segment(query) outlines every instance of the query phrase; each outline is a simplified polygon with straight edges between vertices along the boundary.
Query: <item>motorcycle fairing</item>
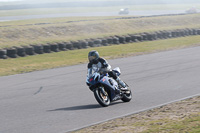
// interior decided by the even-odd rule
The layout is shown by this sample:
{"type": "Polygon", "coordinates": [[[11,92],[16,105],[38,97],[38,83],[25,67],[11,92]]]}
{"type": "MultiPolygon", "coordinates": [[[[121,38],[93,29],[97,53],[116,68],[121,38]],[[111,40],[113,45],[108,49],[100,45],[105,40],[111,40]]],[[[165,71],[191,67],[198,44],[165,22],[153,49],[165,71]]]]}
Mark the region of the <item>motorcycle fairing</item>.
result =
{"type": "Polygon", "coordinates": [[[118,83],[112,78],[105,76],[99,81],[105,88],[108,88],[106,89],[110,90],[110,98],[112,102],[115,98],[116,96],[116,88],[118,88],[118,83]],[[112,84],[109,82],[112,81],[112,84]]]}

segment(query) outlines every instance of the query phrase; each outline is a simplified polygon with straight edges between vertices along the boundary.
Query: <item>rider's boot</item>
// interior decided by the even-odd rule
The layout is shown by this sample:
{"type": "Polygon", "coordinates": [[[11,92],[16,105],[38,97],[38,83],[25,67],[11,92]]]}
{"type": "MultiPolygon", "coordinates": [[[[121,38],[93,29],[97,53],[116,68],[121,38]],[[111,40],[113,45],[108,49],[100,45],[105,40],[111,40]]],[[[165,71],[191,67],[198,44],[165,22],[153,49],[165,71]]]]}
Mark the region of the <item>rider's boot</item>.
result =
{"type": "Polygon", "coordinates": [[[119,84],[122,86],[121,90],[124,91],[128,90],[126,85],[118,76],[116,80],[118,83],[119,84]]]}

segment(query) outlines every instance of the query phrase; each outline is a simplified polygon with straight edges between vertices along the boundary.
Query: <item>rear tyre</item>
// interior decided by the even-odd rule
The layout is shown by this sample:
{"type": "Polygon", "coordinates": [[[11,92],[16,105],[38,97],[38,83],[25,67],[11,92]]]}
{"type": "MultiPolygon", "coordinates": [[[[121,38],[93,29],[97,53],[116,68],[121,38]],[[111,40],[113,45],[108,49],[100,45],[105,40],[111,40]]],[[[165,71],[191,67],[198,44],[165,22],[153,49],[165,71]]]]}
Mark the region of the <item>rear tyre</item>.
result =
{"type": "Polygon", "coordinates": [[[129,102],[132,98],[132,94],[131,89],[129,93],[125,92],[126,93],[122,94],[122,99],[120,99],[124,102],[129,102]]]}
{"type": "Polygon", "coordinates": [[[97,88],[97,89],[94,90],[94,94],[95,98],[100,105],[104,107],[107,107],[110,103],[110,99],[107,93],[106,97],[103,93],[102,91],[101,93],[101,90],[97,88]]]}

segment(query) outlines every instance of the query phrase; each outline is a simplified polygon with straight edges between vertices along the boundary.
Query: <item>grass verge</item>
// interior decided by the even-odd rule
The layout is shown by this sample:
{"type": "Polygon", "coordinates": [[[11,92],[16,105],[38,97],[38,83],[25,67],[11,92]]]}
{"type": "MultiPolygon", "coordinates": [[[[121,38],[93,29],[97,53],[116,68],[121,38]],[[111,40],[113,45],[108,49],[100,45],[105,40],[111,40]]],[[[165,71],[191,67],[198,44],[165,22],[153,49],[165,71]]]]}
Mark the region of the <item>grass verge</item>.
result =
{"type": "MultiPolygon", "coordinates": [[[[110,17],[96,17],[94,18],[90,17],[81,19],[86,20],[91,20],[89,21],[78,21],[69,23],[69,19],[64,18],[56,19],[43,19],[22,21],[8,22],[4,22],[0,23],[0,48],[33,44],[44,44],[48,43],[65,41],[80,40],[91,38],[96,38],[109,36],[114,35],[121,35],[138,33],[159,31],[160,30],[169,30],[191,28],[199,28],[200,24],[196,22],[200,21],[200,14],[192,14],[188,15],[169,16],[151,17],[130,19],[110,19],[104,20],[110,17]]],[[[80,20],[80,18],[74,18],[71,20],[80,20]]]]}
{"type": "Polygon", "coordinates": [[[136,55],[161,51],[172,49],[187,47],[192,46],[199,44],[200,44],[200,40],[199,36],[192,36],[188,37],[184,37],[171,39],[145,42],[131,43],[127,44],[115,45],[103,47],[99,47],[84,49],[78,50],[66,51],[55,53],[39,55],[31,56],[20,58],[14,59],[0,60],[0,76],[4,76],[8,75],[24,73],[39,70],[41,70],[53,68],[65,66],[74,65],[87,62],[87,55],[90,50],[95,50],[99,51],[100,55],[108,59],[123,57],[129,56],[132,55],[136,55]]]}
{"type": "Polygon", "coordinates": [[[199,133],[200,131],[200,100],[200,96],[195,97],[191,98],[188,99],[173,103],[153,109],[124,117],[108,121],[104,123],[99,124],[82,129],[72,132],[73,133],[92,133],[96,132],[107,133],[119,133],[117,132],[124,133],[199,133]]]}

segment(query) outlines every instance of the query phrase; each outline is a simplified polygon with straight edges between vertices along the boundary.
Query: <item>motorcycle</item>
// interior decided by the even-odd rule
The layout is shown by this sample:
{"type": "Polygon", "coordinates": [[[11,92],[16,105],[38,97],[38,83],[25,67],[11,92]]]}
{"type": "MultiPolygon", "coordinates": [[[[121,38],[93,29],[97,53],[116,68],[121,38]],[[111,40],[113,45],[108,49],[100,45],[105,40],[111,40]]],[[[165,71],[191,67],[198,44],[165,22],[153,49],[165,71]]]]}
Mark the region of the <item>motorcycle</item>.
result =
{"type": "MultiPolygon", "coordinates": [[[[91,77],[88,77],[86,81],[88,86],[89,86],[90,90],[93,91],[95,98],[100,105],[104,107],[105,107],[109,106],[111,102],[119,100],[121,100],[124,102],[129,102],[132,98],[132,93],[127,84],[126,85],[128,89],[125,91],[123,91],[119,88],[123,87],[117,83],[113,78],[108,76],[108,74],[101,74],[98,72],[94,72],[91,77]]],[[[115,71],[118,77],[121,73],[119,67],[116,68],[112,70],[115,71]]]]}

